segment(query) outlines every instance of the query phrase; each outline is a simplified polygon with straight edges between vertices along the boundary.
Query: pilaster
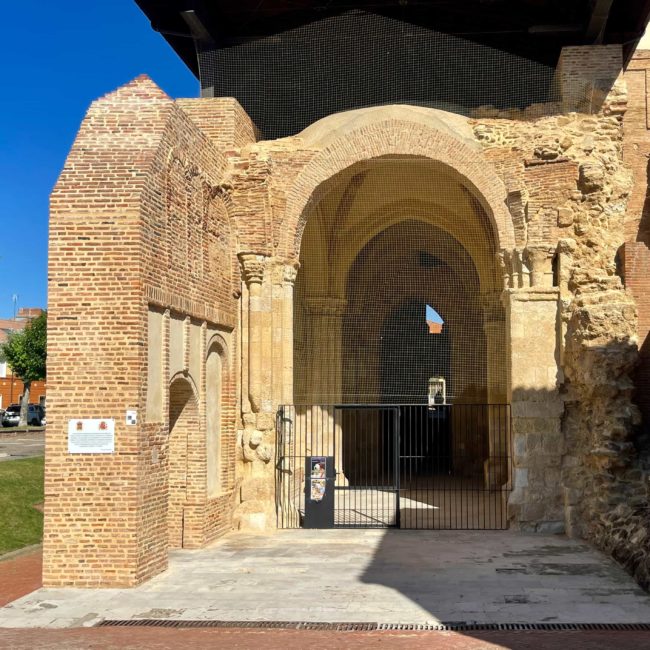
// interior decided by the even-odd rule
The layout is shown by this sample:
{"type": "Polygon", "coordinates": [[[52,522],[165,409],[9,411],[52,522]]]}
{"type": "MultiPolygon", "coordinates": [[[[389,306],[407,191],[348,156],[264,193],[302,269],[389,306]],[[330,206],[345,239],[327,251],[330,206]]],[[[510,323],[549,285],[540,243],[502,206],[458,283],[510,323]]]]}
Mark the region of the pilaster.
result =
{"type": "Polygon", "coordinates": [[[508,334],[509,372],[508,394],[512,412],[512,435],[513,489],[509,501],[509,517],[521,530],[546,532],[561,532],[565,529],[561,487],[561,464],[564,451],[564,438],[561,427],[563,404],[558,391],[558,356],[557,325],[559,290],[553,287],[536,287],[523,290],[508,289],[502,297],[506,310],[506,330],[508,334]]]}

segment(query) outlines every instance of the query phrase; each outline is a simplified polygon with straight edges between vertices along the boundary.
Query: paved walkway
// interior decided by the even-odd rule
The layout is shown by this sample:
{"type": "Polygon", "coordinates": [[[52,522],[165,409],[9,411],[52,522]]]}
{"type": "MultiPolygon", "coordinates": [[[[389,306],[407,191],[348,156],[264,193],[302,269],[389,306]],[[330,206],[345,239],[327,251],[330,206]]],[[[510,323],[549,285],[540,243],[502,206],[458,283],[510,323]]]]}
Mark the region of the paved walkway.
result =
{"type": "Polygon", "coordinates": [[[42,584],[41,576],[42,572],[42,550],[40,546],[6,554],[5,558],[0,558],[0,607],[1,607],[40,588],[42,584]]]}
{"type": "Polygon", "coordinates": [[[0,461],[12,460],[36,456],[42,456],[44,453],[44,430],[25,432],[14,432],[10,429],[0,429],[0,461]]]}
{"type": "Polygon", "coordinates": [[[169,571],[132,590],[41,589],[0,610],[0,627],[69,627],[92,625],[103,619],[153,619],[186,620],[418,623],[456,622],[499,623],[650,623],[650,598],[615,563],[586,545],[558,536],[525,535],[507,532],[408,531],[380,530],[281,531],[263,536],[232,534],[205,550],[173,552],[169,571]]]}

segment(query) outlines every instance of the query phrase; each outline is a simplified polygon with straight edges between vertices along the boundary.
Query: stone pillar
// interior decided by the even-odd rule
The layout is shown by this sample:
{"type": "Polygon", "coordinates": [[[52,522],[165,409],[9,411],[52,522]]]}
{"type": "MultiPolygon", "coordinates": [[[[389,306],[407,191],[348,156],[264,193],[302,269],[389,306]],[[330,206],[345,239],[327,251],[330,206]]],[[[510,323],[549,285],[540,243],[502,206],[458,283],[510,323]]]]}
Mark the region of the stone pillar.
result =
{"type": "Polygon", "coordinates": [[[513,524],[526,531],[563,532],[564,526],[561,480],[561,464],[564,451],[564,439],[561,427],[563,404],[558,391],[557,379],[559,371],[557,329],[559,291],[552,287],[537,287],[525,289],[506,289],[502,297],[506,310],[507,345],[509,357],[509,379],[508,394],[512,412],[512,455],[514,474],[514,485],[509,501],[509,516],[513,524]]]}
{"type": "Polygon", "coordinates": [[[484,464],[484,479],[487,488],[499,489],[508,482],[509,477],[507,460],[508,452],[507,444],[509,429],[509,423],[506,416],[507,386],[506,360],[504,351],[505,345],[505,319],[499,292],[489,292],[483,296],[484,328],[486,343],[487,360],[486,375],[487,384],[489,455],[484,464]]]}
{"type": "Polygon", "coordinates": [[[272,459],[273,455],[275,418],[271,396],[272,376],[272,331],[271,286],[266,273],[268,256],[254,253],[240,253],[239,258],[246,287],[243,296],[248,295],[248,308],[242,322],[247,322],[247,333],[241,338],[249,344],[242,347],[242,365],[248,367],[248,383],[247,390],[250,407],[242,400],[242,418],[244,427],[239,441],[243,465],[241,474],[240,503],[234,511],[234,524],[241,529],[264,529],[272,525],[274,517],[273,495],[274,476],[272,459]]]}
{"type": "Polygon", "coordinates": [[[293,354],[294,350],[293,319],[293,300],[294,286],[297,275],[298,262],[288,263],[282,259],[277,265],[274,279],[273,296],[274,332],[274,368],[277,372],[277,377],[274,376],[275,393],[278,404],[293,404],[293,354]]]}
{"type": "Polygon", "coordinates": [[[347,483],[342,471],[342,431],[340,419],[335,418],[334,405],[342,401],[342,319],[348,302],[344,298],[326,296],[328,297],[311,297],[307,299],[311,325],[310,393],[314,404],[321,406],[324,410],[318,418],[322,424],[322,451],[335,456],[335,465],[337,472],[336,482],[340,485],[347,483]]]}
{"type": "Polygon", "coordinates": [[[262,286],[266,261],[266,256],[251,253],[240,253],[239,257],[242,269],[242,275],[248,291],[248,379],[248,393],[251,409],[255,413],[260,411],[262,399],[261,388],[262,336],[262,286]]]}
{"type": "Polygon", "coordinates": [[[317,403],[336,403],[341,401],[342,375],[342,319],[347,303],[345,299],[334,297],[308,297],[306,302],[310,312],[311,334],[311,375],[310,379],[312,400],[317,403]]]}

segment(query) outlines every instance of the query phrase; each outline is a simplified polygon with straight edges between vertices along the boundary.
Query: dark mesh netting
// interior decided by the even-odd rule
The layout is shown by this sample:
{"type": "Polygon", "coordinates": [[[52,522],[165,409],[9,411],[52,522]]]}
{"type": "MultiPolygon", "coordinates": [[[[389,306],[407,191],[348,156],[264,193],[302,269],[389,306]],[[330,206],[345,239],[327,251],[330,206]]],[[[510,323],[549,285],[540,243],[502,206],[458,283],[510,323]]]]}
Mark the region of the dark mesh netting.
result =
{"type": "MultiPolygon", "coordinates": [[[[481,137],[515,149],[522,146],[496,124],[478,125],[464,118],[529,121],[566,111],[589,112],[600,105],[614,78],[583,80],[570,55],[555,68],[402,20],[356,10],[230,47],[215,47],[198,52],[203,94],[236,97],[261,131],[262,141],[301,134],[292,147],[326,151],[331,141],[371,123],[371,112],[389,121],[407,113],[412,124],[434,124],[435,131],[452,139],[423,145],[452,152],[444,165],[435,150],[376,157],[369,146],[367,158],[322,181],[303,210],[305,228],[299,243],[300,266],[294,293],[294,401],[299,404],[374,403],[425,404],[431,397],[432,386],[444,385],[445,401],[456,404],[502,404],[507,398],[505,314],[500,298],[504,280],[496,257],[500,254],[494,210],[481,201],[501,182],[496,174],[479,190],[449,160],[466,145],[479,151],[481,137]]],[[[530,221],[519,189],[513,193],[513,215],[520,239],[545,241],[542,217],[530,221]]],[[[561,159],[562,143],[548,136],[539,146],[540,157],[561,159]]],[[[393,142],[407,136],[402,125],[386,137],[393,142]]],[[[480,175],[481,162],[471,169],[470,176],[480,175]]],[[[493,164],[514,167],[514,162],[499,160],[493,164]]],[[[508,168],[517,189],[522,181],[508,168]]]]}
{"type": "Polygon", "coordinates": [[[294,293],[294,387],[296,403],[427,403],[431,378],[445,379],[445,402],[462,403],[503,402],[506,390],[505,315],[499,299],[501,285],[492,228],[487,215],[459,175],[431,161],[413,157],[383,157],[340,173],[312,206],[302,240],[299,269],[294,293]]]}
{"type": "Polygon", "coordinates": [[[479,106],[491,106],[500,109],[520,108],[554,99],[554,69],[502,51],[398,20],[365,12],[355,11],[317,21],[298,28],[236,46],[199,51],[199,65],[202,88],[214,97],[233,96],[240,102],[267,139],[293,135],[324,116],[351,109],[388,104],[407,104],[431,107],[466,115],[479,106]]]}

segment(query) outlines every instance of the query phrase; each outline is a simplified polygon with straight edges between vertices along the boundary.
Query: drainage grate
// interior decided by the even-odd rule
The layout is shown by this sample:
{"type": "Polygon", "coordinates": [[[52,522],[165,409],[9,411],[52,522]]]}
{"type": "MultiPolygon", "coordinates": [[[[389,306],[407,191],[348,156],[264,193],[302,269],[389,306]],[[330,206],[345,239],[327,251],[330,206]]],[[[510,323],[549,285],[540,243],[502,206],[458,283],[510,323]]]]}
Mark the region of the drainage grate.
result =
{"type": "Polygon", "coordinates": [[[454,631],[458,632],[487,631],[498,631],[521,632],[543,631],[547,632],[564,631],[650,631],[650,623],[582,623],[578,624],[568,623],[506,623],[508,624],[453,622],[434,624],[398,624],[359,622],[342,622],[336,623],[281,621],[230,621],[208,620],[131,619],[129,620],[105,620],[98,623],[97,627],[142,627],[187,628],[237,628],[260,629],[286,629],[349,632],[364,631],[454,631]]]}

